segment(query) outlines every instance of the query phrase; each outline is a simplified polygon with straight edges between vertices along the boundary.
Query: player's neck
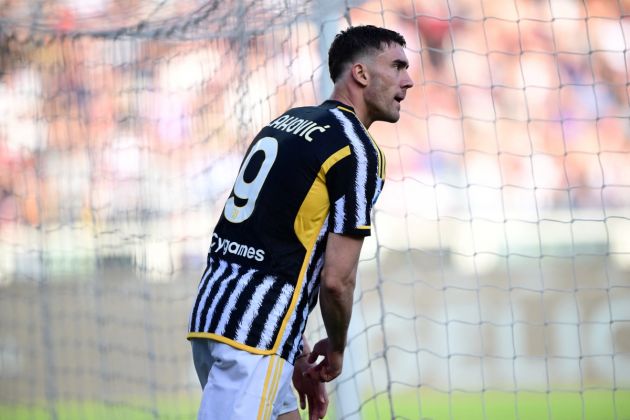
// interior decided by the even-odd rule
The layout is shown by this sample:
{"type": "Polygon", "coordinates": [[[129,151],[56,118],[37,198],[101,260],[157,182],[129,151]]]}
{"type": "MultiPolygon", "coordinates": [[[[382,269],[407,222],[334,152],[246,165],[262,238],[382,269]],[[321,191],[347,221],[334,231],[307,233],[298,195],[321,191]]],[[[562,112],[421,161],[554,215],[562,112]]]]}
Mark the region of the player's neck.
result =
{"type": "Polygon", "coordinates": [[[330,99],[341,102],[353,108],[356,116],[359,119],[366,129],[368,129],[373,121],[369,116],[367,112],[367,107],[366,107],[362,97],[354,94],[348,89],[340,89],[335,87],[331,96],[330,99]]]}

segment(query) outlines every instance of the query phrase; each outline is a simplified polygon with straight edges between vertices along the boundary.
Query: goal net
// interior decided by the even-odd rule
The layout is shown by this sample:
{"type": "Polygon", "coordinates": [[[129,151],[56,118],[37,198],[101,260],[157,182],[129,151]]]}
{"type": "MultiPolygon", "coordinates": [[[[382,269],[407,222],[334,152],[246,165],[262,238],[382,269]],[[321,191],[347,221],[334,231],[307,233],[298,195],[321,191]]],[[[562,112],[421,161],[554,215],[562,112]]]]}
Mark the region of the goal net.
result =
{"type": "MultiPolygon", "coordinates": [[[[335,33],[349,25],[376,24],[404,34],[415,86],[408,91],[398,124],[375,123],[370,130],[387,157],[387,181],[374,213],[374,231],[363,249],[343,375],[328,386],[331,402],[328,419],[622,419],[630,417],[630,115],[629,83],[630,1],[493,0],[248,0],[179,2],[170,0],[0,1],[0,419],[194,419],[200,394],[185,336],[187,319],[214,226],[250,138],[265,124],[291,106],[311,105],[325,100],[331,92],[326,53],[335,33]]],[[[317,309],[306,327],[311,343],[326,335],[317,309]]]]}

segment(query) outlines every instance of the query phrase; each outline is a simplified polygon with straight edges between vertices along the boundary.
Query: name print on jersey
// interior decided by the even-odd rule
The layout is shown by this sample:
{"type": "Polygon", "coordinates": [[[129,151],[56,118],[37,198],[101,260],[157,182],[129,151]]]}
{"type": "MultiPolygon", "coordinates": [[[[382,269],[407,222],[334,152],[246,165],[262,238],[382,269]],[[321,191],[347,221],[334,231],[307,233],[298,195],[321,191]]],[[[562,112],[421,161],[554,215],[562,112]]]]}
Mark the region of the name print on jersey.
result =
{"type": "Polygon", "coordinates": [[[327,125],[321,126],[314,122],[307,119],[300,118],[289,115],[284,115],[271,122],[268,126],[290,133],[297,135],[304,138],[310,142],[314,139],[310,136],[314,131],[325,132],[331,125],[327,125]]]}
{"type": "Polygon", "coordinates": [[[224,256],[228,253],[244,257],[250,259],[254,259],[260,262],[264,260],[265,256],[264,250],[252,247],[225,239],[221,238],[214,232],[212,242],[210,246],[211,250],[215,247],[214,251],[218,253],[222,252],[224,256]]]}

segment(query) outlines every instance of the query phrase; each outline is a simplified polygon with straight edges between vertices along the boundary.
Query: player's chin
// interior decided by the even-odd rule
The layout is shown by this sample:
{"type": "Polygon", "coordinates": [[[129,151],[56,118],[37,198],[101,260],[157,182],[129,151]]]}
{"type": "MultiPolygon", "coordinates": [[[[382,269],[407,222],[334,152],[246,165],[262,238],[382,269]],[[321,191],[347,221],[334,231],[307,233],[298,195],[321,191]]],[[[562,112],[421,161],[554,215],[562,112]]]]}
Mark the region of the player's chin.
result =
{"type": "Polygon", "coordinates": [[[389,106],[383,106],[379,107],[378,112],[376,115],[375,121],[381,121],[391,123],[396,123],[400,118],[400,105],[397,101],[393,105],[389,106]]]}
{"type": "Polygon", "coordinates": [[[396,123],[400,118],[400,111],[398,110],[392,110],[383,116],[382,120],[386,122],[392,123],[396,123]]]}

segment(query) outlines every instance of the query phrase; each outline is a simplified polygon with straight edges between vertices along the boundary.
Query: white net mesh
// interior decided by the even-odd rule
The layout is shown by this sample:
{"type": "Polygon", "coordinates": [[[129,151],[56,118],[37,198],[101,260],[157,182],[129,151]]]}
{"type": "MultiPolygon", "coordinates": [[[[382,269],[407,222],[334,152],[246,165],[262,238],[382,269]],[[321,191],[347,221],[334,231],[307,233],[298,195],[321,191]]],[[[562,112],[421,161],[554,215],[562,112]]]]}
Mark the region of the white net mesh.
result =
{"type": "MultiPolygon", "coordinates": [[[[371,23],[397,30],[406,37],[415,87],[409,90],[398,125],[375,123],[371,131],[388,157],[387,182],[375,213],[375,232],[364,248],[344,374],[329,387],[333,404],[328,418],[487,419],[622,419],[630,417],[630,153],[628,53],[630,2],[557,0],[313,1],[56,1],[0,1],[0,419],[87,419],[194,418],[200,395],[185,338],[187,315],[205,259],[210,233],[249,140],[260,127],[290,106],[318,103],[330,94],[325,54],[334,34],[349,24],[371,23]]],[[[316,313],[307,327],[311,343],[325,333],[316,313]]]]}

